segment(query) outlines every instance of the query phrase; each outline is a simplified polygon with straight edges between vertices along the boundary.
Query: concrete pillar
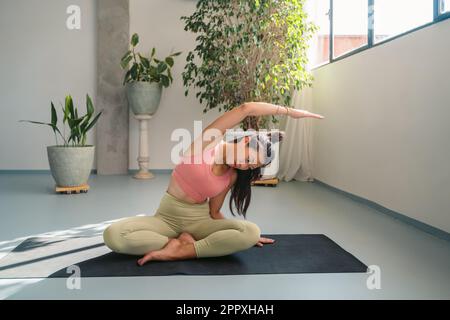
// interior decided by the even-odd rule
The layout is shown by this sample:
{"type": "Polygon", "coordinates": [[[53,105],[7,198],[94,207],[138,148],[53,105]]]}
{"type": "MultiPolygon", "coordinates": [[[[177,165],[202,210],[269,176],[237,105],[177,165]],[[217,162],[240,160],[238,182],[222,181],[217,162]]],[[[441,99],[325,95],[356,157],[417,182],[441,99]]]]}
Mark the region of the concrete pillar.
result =
{"type": "Polygon", "coordinates": [[[128,49],[129,45],[129,0],[97,0],[97,86],[96,111],[104,110],[97,125],[96,144],[97,174],[101,175],[118,174],[127,174],[129,166],[129,110],[125,94],[125,89],[123,85],[124,70],[120,67],[120,59],[128,49]]]}

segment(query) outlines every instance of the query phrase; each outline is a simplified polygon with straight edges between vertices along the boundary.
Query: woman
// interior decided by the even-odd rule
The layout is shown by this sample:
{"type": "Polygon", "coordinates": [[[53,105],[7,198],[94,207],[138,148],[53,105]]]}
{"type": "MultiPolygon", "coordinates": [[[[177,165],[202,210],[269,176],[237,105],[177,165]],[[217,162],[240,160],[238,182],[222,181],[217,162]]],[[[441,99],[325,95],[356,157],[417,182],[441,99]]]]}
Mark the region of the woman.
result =
{"type": "Polygon", "coordinates": [[[251,196],[251,181],[258,178],[261,167],[268,165],[273,157],[269,136],[258,133],[228,142],[219,139],[207,144],[205,131],[216,130],[222,138],[227,129],[232,129],[248,116],[257,116],[285,114],[294,118],[310,117],[320,119],[325,117],[303,110],[299,110],[261,102],[249,102],[235,108],[225,113],[204,129],[199,142],[195,140],[184,156],[184,161],[176,166],[172,174],[169,185],[154,216],[133,217],[124,219],[110,225],[103,234],[105,244],[113,251],[126,254],[144,256],[137,261],[140,266],[149,261],[158,260],[162,261],[221,256],[247,249],[255,245],[261,246],[273,243],[273,239],[260,237],[261,231],[255,223],[246,220],[226,219],[220,211],[227,193],[231,190],[229,207],[234,216],[232,204],[234,204],[239,214],[245,217],[251,196]],[[196,152],[196,144],[201,146],[201,154],[196,152]]]}

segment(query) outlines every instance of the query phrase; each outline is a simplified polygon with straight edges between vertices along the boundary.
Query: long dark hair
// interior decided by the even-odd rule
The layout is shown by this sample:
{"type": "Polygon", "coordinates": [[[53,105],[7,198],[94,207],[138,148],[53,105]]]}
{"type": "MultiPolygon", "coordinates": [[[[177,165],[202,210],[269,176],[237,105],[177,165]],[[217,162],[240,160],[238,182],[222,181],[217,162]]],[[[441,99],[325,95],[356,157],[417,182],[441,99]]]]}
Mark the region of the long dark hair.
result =
{"type": "MultiPolygon", "coordinates": [[[[281,141],[283,137],[283,133],[277,132],[274,135],[270,132],[266,133],[257,132],[250,134],[250,139],[246,145],[257,151],[259,156],[259,150],[264,150],[264,156],[262,160],[263,165],[257,168],[244,170],[237,169],[237,179],[231,189],[231,194],[229,203],[229,207],[232,214],[234,217],[233,204],[236,207],[238,214],[246,218],[246,212],[249,206],[251,198],[251,183],[261,177],[261,167],[265,167],[271,163],[275,155],[272,149],[273,144],[281,141]]],[[[233,143],[237,143],[242,140],[244,136],[232,140],[233,143]]]]}

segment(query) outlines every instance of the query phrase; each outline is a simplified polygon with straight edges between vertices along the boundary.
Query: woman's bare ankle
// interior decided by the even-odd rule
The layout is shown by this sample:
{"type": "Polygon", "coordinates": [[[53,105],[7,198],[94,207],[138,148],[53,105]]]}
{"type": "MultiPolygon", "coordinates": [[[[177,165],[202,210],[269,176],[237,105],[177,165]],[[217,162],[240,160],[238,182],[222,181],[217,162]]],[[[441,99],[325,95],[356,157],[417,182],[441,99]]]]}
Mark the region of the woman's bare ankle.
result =
{"type": "Polygon", "coordinates": [[[182,232],[178,237],[177,239],[181,240],[182,242],[193,243],[196,241],[195,239],[190,233],[186,232],[182,232]]]}
{"type": "Polygon", "coordinates": [[[179,260],[192,258],[196,257],[195,249],[193,244],[191,243],[184,242],[178,239],[174,238],[175,239],[171,239],[163,249],[156,251],[152,252],[152,260],[179,260]]]}

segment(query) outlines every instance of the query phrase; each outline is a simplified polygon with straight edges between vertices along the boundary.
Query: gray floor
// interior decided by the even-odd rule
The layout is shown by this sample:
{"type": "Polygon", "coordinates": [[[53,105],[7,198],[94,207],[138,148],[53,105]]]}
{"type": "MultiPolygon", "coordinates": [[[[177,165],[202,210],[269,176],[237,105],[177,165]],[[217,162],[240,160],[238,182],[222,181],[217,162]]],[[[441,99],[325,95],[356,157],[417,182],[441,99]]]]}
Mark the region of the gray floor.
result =
{"type": "MultiPolygon", "coordinates": [[[[0,299],[6,299],[228,299],[437,299],[450,299],[450,243],[430,235],[315,183],[293,181],[280,183],[277,188],[255,187],[248,217],[259,225],[264,233],[323,233],[368,265],[378,265],[381,270],[381,289],[369,290],[366,285],[367,274],[311,274],[224,276],[180,276],[133,278],[81,278],[81,290],[68,290],[64,279],[0,280],[0,299]]],[[[90,193],[68,196],[55,194],[53,178],[48,174],[2,174],[0,178],[0,258],[26,237],[42,234],[54,235],[72,233],[99,234],[111,220],[139,214],[153,214],[167,186],[169,175],[161,173],[152,181],[138,181],[129,176],[90,176],[90,193]]],[[[224,212],[229,213],[226,201],[224,212]]]]}

